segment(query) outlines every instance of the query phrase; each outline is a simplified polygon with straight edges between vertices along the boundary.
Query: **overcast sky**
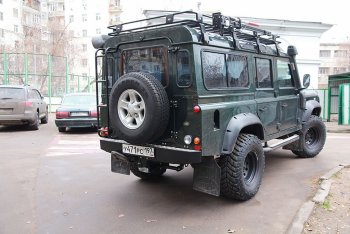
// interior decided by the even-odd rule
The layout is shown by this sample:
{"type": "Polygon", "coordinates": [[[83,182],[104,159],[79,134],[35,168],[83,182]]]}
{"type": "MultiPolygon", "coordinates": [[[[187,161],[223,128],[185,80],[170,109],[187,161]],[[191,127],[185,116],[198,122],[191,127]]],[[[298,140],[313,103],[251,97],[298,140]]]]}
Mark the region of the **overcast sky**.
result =
{"type": "Polygon", "coordinates": [[[349,8],[350,0],[333,0],[329,1],[321,0],[294,0],[290,1],[276,0],[245,0],[241,1],[229,0],[121,0],[121,4],[124,12],[122,18],[123,22],[140,18],[142,10],[187,10],[191,9],[197,11],[198,7],[198,2],[200,2],[200,10],[205,11],[220,11],[224,14],[234,16],[279,19],[283,19],[301,21],[310,21],[338,25],[328,32],[324,34],[323,38],[327,39],[332,38],[343,38],[350,35],[350,12],[349,8]]]}

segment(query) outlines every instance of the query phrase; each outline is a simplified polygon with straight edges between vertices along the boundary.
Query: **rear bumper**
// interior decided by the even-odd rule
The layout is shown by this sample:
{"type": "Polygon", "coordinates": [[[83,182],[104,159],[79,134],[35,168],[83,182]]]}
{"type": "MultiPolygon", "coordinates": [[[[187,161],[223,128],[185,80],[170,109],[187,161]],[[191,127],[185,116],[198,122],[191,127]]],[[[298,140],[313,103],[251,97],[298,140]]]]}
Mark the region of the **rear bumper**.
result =
{"type": "Polygon", "coordinates": [[[0,125],[16,125],[29,124],[34,122],[35,120],[35,115],[32,113],[24,113],[26,114],[8,115],[0,115],[0,125]]]}
{"type": "MultiPolygon", "coordinates": [[[[151,161],[178,164],[184,164],[201,163],[201,152],[193,150],[177,148],[173,147],[150,145],[146,145],[150,147],[154,147],[155,153],[155,157],[144,157],[151,161]]],[[[145,156],[132,155],[126,154],[122,152],[122,144],[128,144],[127,142],[119,140],[104,138],[100,138],[100,143],[101,149],[107,152],[111,152],[114,151],[122,154],[128,157],[143,157],[145,156]]]]}
{"type": "Polygon", "coordinates": [[[96,127],[97,125],[97,119],[95,118],[76,118],[74,119],[56,119],[55,122],[56,126],[59,127],[96,127]]]}

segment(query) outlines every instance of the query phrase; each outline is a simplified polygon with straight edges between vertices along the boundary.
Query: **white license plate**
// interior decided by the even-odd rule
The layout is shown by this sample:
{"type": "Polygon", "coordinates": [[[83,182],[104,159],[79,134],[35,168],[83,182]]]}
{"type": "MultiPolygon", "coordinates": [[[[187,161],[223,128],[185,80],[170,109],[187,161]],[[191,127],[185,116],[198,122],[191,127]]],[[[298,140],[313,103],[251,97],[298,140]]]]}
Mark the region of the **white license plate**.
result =
{"type": "Polygon", "coordinates": [[[70,116],[75,117],[88,116],[89,115],[88,112],[71,112],[70,116]]]}
{"type": "Polygon", "coordinates": [[[123,143],[122,148],[123,153],[137,155],[150,157],[154,157],[154,148],[150,147],[146,147],[138,146],[124,144],[123,143]]]}

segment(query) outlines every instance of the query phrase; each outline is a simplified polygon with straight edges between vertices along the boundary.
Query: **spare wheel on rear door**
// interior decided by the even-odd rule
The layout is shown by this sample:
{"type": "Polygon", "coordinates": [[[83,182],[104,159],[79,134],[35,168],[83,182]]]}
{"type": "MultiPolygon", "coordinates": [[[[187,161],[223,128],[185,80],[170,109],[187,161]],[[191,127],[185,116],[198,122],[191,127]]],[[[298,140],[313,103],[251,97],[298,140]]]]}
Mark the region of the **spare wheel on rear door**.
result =
{"type": "Polygon", "coordinates": [[[133,72],[121,76],[113,86],[109,100],[109,104],[110,124],[113,130],[119,138],[133,144],[145,144],[157,140],[164,132],[168,124],[169,118],[169,101],[165,89],[159,81],[150,74],[138,72],[133,72]]]}

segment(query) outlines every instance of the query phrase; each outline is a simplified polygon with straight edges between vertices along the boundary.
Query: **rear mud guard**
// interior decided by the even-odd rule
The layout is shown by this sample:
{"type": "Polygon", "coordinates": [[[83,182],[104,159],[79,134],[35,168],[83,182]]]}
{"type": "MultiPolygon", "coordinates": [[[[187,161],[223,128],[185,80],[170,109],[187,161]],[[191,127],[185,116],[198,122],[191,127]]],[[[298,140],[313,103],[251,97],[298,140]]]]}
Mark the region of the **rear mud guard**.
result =
{"type": "Polygon", "coordinates": [[[130,164],[127,158],[123,155],[117,152],[113,151],[111,153],[111,171],[117,173],[128,175],[130,175],[130,164]]]}
{"type": "Polygon", "coordinates": [[[216,196],[220,196],[220,187],[221,173],[221,169],[214,158],[215,157],[203,157],[201,163],[193,164],[194,169],[193,182],[193,189],[201,192],[216,196]]]}

